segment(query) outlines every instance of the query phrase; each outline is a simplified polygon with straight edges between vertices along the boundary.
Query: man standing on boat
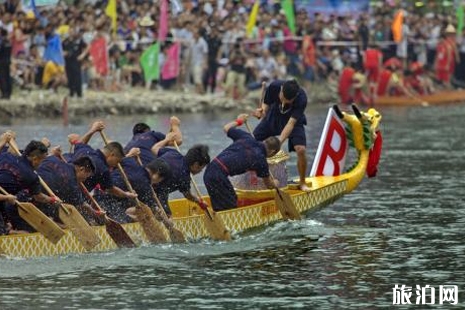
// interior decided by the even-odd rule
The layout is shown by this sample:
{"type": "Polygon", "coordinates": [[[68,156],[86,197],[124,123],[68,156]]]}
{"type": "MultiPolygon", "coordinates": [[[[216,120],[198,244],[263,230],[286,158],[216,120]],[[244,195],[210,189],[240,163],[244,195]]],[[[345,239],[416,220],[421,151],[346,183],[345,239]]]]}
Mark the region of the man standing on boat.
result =
{"type": "Polygon", "coordinates": [[[262,178],[265,185],[270,189],[278,187],[276,183],[270,175],[267,158],[275,155],[280,149],[281,145],[280,140],[274,136],[267,137],[263,142],[257,140],[250,134],[235,127],[241,126],[247,118],[247,114],[240,114],[236,121],[228,123],[224,127],[225,132],[234,142],[219,154],[207,167],[204,176],[204,182],[211,200],[212,208],[216,211],[228,210],[237,207],[237,196],[231,183],[228,177],[242,174],[249,170],[255,171],[257,176],[262,178]]]}
{"type": "Polygon", "coordinates": [[[307,96],[305,92],[295,80],[282,81],[278,80],[271,83],[266,90],[264,100],[259,108],[254,111],[253,115],[259,119],[262,119],[258,126],[254,130],[253,134],[257,140],[262,141],[269,137],[279,135],[279,139],[282,145],[286,139],[289,139],[288,144],[289,151],[295,151],[297,154],[297,168],[299,175],[299,189],[306,191],[310,190],[305,183],[306,172],[307,168],[306,145],[306,136],[304,126],[308,123],[304,114],[307,104],[307,96]]]}

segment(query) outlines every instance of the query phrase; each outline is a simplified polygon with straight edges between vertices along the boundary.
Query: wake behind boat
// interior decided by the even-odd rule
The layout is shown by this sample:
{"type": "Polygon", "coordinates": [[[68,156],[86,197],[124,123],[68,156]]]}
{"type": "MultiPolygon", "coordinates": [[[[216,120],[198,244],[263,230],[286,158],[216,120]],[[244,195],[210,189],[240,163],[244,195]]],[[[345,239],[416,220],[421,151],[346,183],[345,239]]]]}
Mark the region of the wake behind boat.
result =
{"type": "MultiPolygon", "coordinates": [[[[366,112],[361,112],[354,106],[354,114],[342,112],[337,107],[330,109],[325,128],[317,155],[320,162],[313,165],[312,176],[306,179],[306,183],[311,188],[309,192],[300,191],[291,182],[282,188],[283,193],[289,195],[291,202],[300,214],[306,214],[324,207],[357,188],[366,174],[373,176],[376,172],[376,164],[379,159],[381,138],[378,128],[381,116],[375,109],[371,109],[366,112]],[[340,147],[346,143],[355,151],[356,157],[354,163],[344,172],[337,169],[344,167],[338,150],[330,149],[334,144],[334,139],[338,140],[340,147]],[[327,172],[332,169],[332,173],[327,172]]],[[[61,255],[75,253],[100,252],[113,250],[119,248],[102,225],[91,227],[100,239],[100,243],[90,250],[86,250],[76,237],[66,228],[64,236],[55,244],[46,239],[41,233],[35,233],[0,236],[0,253],[7,257],[20,257],[24,258],[61,255]]],[[[247,230],[283,220],[283,215],[276,202],[274,190],[257,190],[237,189],[239,207],[230,210],[217,212],[215,216],[219,218],[233,235],[247,230]]],[[[203,213],[197,204],[186,199],[178,199],[169,201],[173,221],[175,228],[181,231],[188,240],[195,240],[212,237],[205,224],[208,215],[203,213]]],[[[146,234],[139,222],[122,224],[123,228],[136,244],[140,245],[148,242],[146,234]]],[[[167,240],[171,237],[165,228],[164,233],[167,240]]],[[[204,201],[210,204],[209,197],[203,196],[204,201]]]]}

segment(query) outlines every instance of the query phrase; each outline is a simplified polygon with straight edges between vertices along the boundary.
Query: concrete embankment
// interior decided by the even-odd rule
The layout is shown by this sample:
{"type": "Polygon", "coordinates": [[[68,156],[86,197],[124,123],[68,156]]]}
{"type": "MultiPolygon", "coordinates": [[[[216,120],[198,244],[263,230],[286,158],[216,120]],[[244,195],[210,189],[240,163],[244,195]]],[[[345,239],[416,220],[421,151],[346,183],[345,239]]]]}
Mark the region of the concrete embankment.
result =
{"type": "MultiPolygon", "coordinates": [[[[161,91],[130,88],[132,89],[116,92],[106,92],[86,91],[83,99],[72,98],[67,100],[67,108],[69,116],[87,116],[91,117],[107,115],[122,115],[168,113],[195,113],[216,110],[229,110],[246,111],[254,109],[260,99],[260,90],[250,92],[243,100],[235,101],[220,95],[199,95],[191,92],[175,91],[161,91]]],[[[0,100],[0,120],[7,120],[11,118],[41,117],[52,118],[62,117],[64,97],[68,94],[66,89],[60,89],[60,93],[54,93],[42,90],[24,91],[15,90],[14,94],[10,100],[0,100]]],[[[316,84],[307,92],[309,96],[309,104],[335,102],[336,98],[334,92],[328,85],[316,84]]]]}

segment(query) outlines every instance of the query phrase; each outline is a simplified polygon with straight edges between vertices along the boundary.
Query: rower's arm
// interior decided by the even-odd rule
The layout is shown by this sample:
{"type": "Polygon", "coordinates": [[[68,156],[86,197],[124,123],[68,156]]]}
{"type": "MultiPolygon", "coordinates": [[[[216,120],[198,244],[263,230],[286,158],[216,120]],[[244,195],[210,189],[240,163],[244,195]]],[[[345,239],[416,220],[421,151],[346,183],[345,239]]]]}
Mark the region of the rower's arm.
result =
{"type": "Polygon", "coordinates": [[[55,197],[49,196],[41,192],[37,194],[32,196],[35,202],[36,201],[40,203],[51,204],[53,204],[58,202],[62,202],[61,201],[58,197],[55,197]]]}
{"type": "Polygon", "coordinates": [[[187,199],[196,203],[199,203],[200,201],[200,197],[198,197],[192,194],[191,191],[187,191],[182,193],[186,199],[187,199]]]}
{"type": "Polygon", "coordinates": [[[82,136],[80,140],[82,143],[87,144],[95,133],[104,129],[105,129],[105,125],[103,121],[97,121],[93,123],[89,131],[82,136]]]}
{"type": "Polygon", "coordinates": [[[158,156],[158,153],[160,149],[169,145],[175,141],[179,140],[178,139],[178,133],[174,132],[169,132],[168,134],[167,132],[165,139],[162,140],[158,142],[151,148],[151,152],[156,156],[158,156]]]}
{"type": "Polygon", "coordinates": [[[233,121],[224,125],[223,129],[225,133],[229,133],[227,132],[232,128],[234,128],[240,126],[245,122],[247,121],[248,115],[246,114],[240,114],[235,121],[233,121]]]}
{"type": "Polygon", "coordinates": [[[294,128],[295,125],[297,121],[295,118],[291,117],[286,125],[283,129],[279,137],[281,144],[288,138],[294,128]]]}
{"type": "Polygon", "coordinates": [[[125,191],[120,188],[116,186],[114,186],[108,189],[105,191],[115,196],[122,198],[126,198],[133,199],[137,197],[137,194],[132,193],[127,191],[125,191]]]}
{"type": "MultiPolygon", "coordinates": [[[[179,147],[182,143],[182,133],[180,129],[180,120],[176,116],[172,116],[170,119],[170,129],[169,131],[174,133],[176,134],[176,138],[175,142],[179,147]]],[[[174,146],[174,141],[172,141],[168,144],[171,146],[174,146]]]]}

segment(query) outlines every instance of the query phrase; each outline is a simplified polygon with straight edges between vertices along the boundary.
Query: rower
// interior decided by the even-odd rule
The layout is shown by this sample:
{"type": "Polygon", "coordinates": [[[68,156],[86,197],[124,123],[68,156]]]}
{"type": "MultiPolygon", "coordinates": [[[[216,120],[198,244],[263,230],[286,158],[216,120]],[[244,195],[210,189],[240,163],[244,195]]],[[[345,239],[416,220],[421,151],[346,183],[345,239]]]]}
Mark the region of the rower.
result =
{"type": "MultiPolygon", "coordinates": [[[[83,156],[78,158],[71,163],[64,162],[59,156],[61,151],[57,148],[53,148],[52,153],[58,156],[51,155],[44,159],[37,169],[39,175],[53,192],[64,202],[75,206],[80,213],[89,221],[92,221],[95,214],[92,208],[86,203],[78,183],[83,182],[95,173],[95,167],[91,159],[87,156],[83,156]]],[[[50,216],[56,221],[58,221],[58,208],[49,204],[41,204],[37,206],[47,215],[50,216]]]]}
{"type": "MultiPolygon", "coordinates": [[[[171,176],[171,170],[169,165],[164,161],[160,159],[154,159],[149,164],[142,166],[132,157],[126,157],[121,161],[121,165],[131,185],[136,193],[139,200],[153,209],[155,215],[158,208],[153,196],[151,186],[158,184],[171,176]]],[[[121,223],[130,222],[130,218],[134,219],[135,207],[128,208],[128,206],[133,206],[134,203],[125,198],[119,198],[109,195],[102,195],[100,194],[95,197],[107,207],[106,210],[109,216],[121,223]]],[[[123,177],[118,169],[114,169],[111,173],[111,177],[114,184],[121,189],[128,190],[123,177]]]]}
{"type": "MultiPolygon", "coordinates": [[[[64,157],[70,162],[71,162],[82,156],[89,156],[95,165],[95,173],[91,177],[87,178],[84,184],[90,192],[99,184],[100,188],[117,197],[135,199],[137,195],[129,191],[125,191],[114,185],[110,173],[110,168],[116,167],[124,157],[124,153],[123,148],[119,142],[110,142],[101,149],[96,150],[87,144],[92,136],[105,128],[105,123],[98,121],[93,123],[89,131],[79,140],[70,141],[74,146],[74,152],[64,157]]],[[[77,135],[72,134],[70,139],[76,139],[77,135]]]]}
{"type": "Polygon", "coordinates": [[[258,140],[262,141],[271,136],[279,135],[281,143],[288,140],[288,150],[297,152],[297,168],[299,175],[299,189],[305,191],[310,190],[305,181],[307,165],[306,148],[306,135],[304,126],[307,125],[305,111],[307,104],[307,96],[305,90],[301,88],[295,79],[285,81],[273,81],[266,89],[263,102],[260,102],[260,107],[253,112],[254,116],[261,120],[253,133],[254,137],[258,140]]]}
{"type": "Polygon", "coordinates": [[[164,139],[153,146],[152,151],[157,157],[167,162],[170,167],[172,172],[172,176],[162,181],[155,187],[155,191],[163,206],[167,215],[172,215],[168,205],[168,200],[169,194],[175,191],[180,191],[186,199],[193,201],[203,208],[207,207],[200,197],[195,196],[191,192],[191,185],[190,174],[195,175],[201,172],[210,161],[209,150],[208,146],[201,144],[197,144],[190,148],[184,156],[176,150],[165,146],[172,144],[179,139],[178,133],[173,132],[169,132],[164,139]]]}
{"type": "MultiPolygon", "coordinates": [[[[18,200],[23,201],[28,200],[32,197],[35,202],[54,204],[61,201],[55,197],[49,196],[41,192],[42,189],[40,183],[39,178],[35,171],[46,157],[48,152],[47,148],[42,142],[33,140],[25,148],[21,156],[17,156],[7,152],[0,153],[0,186],[5,189],[8,193],[18,196],[18,200]]],[[[31,232],[35,231],[32,227],[20,218],[17,208],[14,204],[5,204],[6,213],[14,229],[31,232]]]]}
{"type": "MultiPolygon", "coordinates": [[[[151,162],[155,157],[151,151],[151,148],[158,142],[165,139],[165,134],[157,131],[152,130],[147,124],[143,123],[137,123],[133,128],[133,136],[124,148],[126,154],[133,148],[140,148],[140,154],[139,156],[143,164],[145,165],[151,162]]],[[[177,144],[180,145],[182,144],[182,135],[180,129],[180,121],[177,117],[173,116],[170,119],[170,131],[178,134],[177,144]]]]}
{"type": "Polygon", "coordinates": [[[277,188],[277,180],[274,181],[269,172],[269,167],[266,159],[275,155],[280,149],[281,144],[279,139],[274,136],[268,137],[262,142],[256,140],[251,134],[237,128],[243,124],[247,118],[247,114],[240,114],[236,121],[228,123],[224,126],[224,130],[228,137],[234,142],[221,152],[207,167],[204,176],[204,182],[211,200],[212,207],[216,211],[228,210],[237,207],[237,196],[231,183],[228,177],[242,174],[250,170],[255,171],[257,176],[262,178],[265,185],[270,189],[277,188]]]}

